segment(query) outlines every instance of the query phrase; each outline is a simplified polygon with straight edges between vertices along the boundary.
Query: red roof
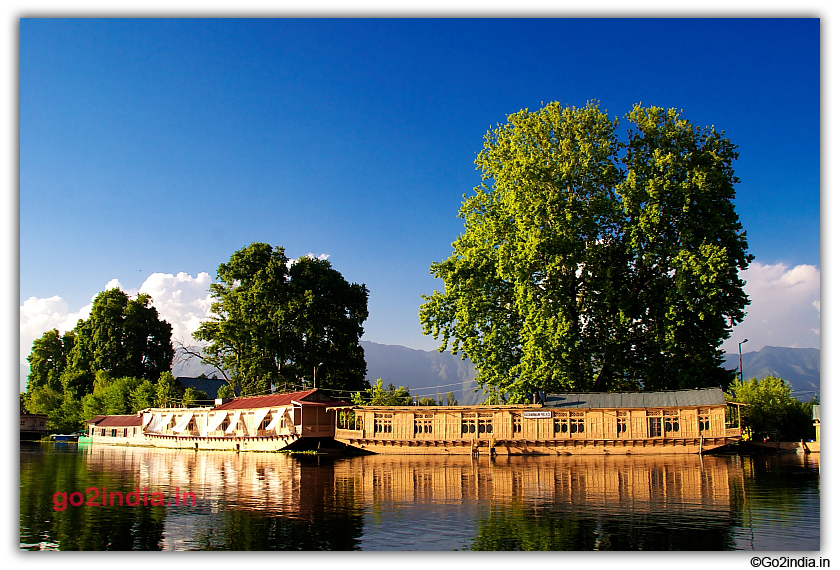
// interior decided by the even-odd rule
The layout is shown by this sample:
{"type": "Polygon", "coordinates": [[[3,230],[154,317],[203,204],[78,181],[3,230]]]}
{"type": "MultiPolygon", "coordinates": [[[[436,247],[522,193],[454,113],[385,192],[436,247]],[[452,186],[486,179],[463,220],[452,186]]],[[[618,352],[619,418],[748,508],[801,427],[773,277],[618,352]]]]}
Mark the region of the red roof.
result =
{"type": "Polygon", "coordinates": [[[111,416],[97,416],[88,421],[88,424],[94,424],[98,427],[127,427],[142,426],[142,417],[137,415],[115,415],[111,416]]]}
{"type": "Polygon", "coordinates": [[[339,400],[334,400],[328,395],[316,389],[307,391],[279,394],[260,396],[246,397],[238,398],[224,404],[215,407],[214,410],[230,410],[260,408],[278,407],[291,405],[293,401],[308,405],[329,406],[334,406],[349,405],[349,403],[339,400]]]}

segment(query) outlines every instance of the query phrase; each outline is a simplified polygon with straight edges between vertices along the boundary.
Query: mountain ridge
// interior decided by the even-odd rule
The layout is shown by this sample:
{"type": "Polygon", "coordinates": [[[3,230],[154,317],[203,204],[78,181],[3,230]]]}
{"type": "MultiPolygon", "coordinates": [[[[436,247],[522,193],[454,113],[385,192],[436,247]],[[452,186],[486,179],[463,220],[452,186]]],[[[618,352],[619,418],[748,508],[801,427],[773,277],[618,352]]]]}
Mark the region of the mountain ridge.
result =
{"type": "MultiPolygon", "coordinates": [[[[483,394],[474,392],[477,374],[471,362],[448,352],[429,351],[401,346],[361,341],[368,367],[367,380],[373,383],[380,377],[385,385],[406,386],[410,388],[412,395],[435,397],[442,396],[451,391],[461,404],[475,404],[483,400],[483,394]]],[[[820,349],[776,347],[765,346],[760,350],[743,354],[744,379],[748,380],[754,377],[761,379],[770,375],[782,378],[790,383],[797,398],[806,402],[820,391],[820,349]]],[[[738,354],[726,354],[724,367],[731,370],[739,370],[738,354]]]]}

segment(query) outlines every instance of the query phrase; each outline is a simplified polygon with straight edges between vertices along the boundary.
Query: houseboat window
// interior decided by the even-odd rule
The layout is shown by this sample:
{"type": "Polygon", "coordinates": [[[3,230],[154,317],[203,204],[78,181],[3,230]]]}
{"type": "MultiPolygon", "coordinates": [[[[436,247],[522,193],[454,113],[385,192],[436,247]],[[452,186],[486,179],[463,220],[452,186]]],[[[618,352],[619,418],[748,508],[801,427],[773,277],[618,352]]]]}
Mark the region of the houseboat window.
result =
{"type": "Polygon", "coordinates": [[[512,417],[513,426],[512,424],[512,433],[522,433],[522,419],[520,415],[514,414],[512,417]]]}
{"type": "Polygon", "coordinates": [[[462,419],[462,433],[476,433],[476,420],[472,419],[462,419]]]}
{"type": "Polygon", "coordinates": [[[374,419],[374,433],[392,433],[392,420],[374,419]]]}
{"type": "Polygon", "coordinates": [[[191,419],[188,424],[186,430],[187,431],[192,431],[196,430],[196,423],[194,419],[191,419]]]}
{"type": "Polygon", "coordinates": [[[698,417],[699,429],[701,432],[710,430],[710,420],[708,415],[702,415],[698,417]]]}
{"type": "Polygon", "coordinates": [[[728,403],[725,412],[725,428],[735,428],[740,427],[740,418],[738,408],[738,406],[733,404],[728,403]]]}
{"type": "Polygon", "coordinates": [[[128,429],[126,428],[123,429],[123,433],[122,435],[123,437],[127,437],[128,435],[128,429]]]}
{"type": "Polygon", "coordinates": [[[627,432],[627,419],[625,418],[617,418],[617,434],[619,435],[627,432]]]}
{"type": "Polygon", "coordinates": [[[570,418],[570,433],[584,433],[585,430],[584,425],[584,418],[570,418]]]}
{"type": "Polygon", "coordinates": [[[112,429],[111,432],[111,437],[116,437],[117,435],[117,431],[116,429],[112,429]]]}
{"type": "Polygon", "coordinates": [[[420,434],[424,433],[429,434],[433,433],[433,425],[431,419],[418,419],[420,418],[414,420],[414,434],[420,434]]]}
{"type": "Polygon", "coordinates": [[[260,427],[261,430],[267,430],[272,418],[272,414],[268,413],[266,416],[263,420],[260,427]]]}
{"type": "Polygon", "coordinates": [[[649,430],[648,437],[662,437],[662,418],[658,417],[648,417],[648,426],[649,430]]]}
{"type": "Polygon", "coordinates": [[[567,433],[569,429],[568,423],[568,419],[554,419],[554,433],[567,433]]]}
{"type": "Polygon", "coordinates": [[[664,415],[664,424],[666,433],[677,432],[680,430],[679,417],[676,412],[669,412],[664,415]]]}
{"type": "Polygon", "coordinates": [[[219,428],[219,429],[223,431],[227,430],[230,425],[230,421],[229,418],[225,418],[222,422],[219,428]]]}
{"type": "Polygon", "coordinates": [[[493,433],[492,419],[478,419],[478,429],[479,433],[493,433]]]}

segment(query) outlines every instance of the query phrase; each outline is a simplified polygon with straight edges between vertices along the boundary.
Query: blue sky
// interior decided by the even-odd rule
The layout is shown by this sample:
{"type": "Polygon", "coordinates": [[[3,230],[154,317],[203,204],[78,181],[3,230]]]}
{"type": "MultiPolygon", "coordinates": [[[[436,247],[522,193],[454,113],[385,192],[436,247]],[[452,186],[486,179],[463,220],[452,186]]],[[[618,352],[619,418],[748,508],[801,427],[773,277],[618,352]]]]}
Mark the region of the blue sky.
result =
{"type": "MultiPolygon", "coordinates": [[[[722,128],[739,148],[737,208],[756,259],[753,290],[767,301],[752,304],[756,311],[780,304],[779,282],[801,291],[789,313],[803,318],[802,333],[780,330],[749,346],[756,351],[764,344],[819,347],[820,213],[820,21],[816,19],[670,19],[228,20],[71,20],[23,19],[20,23],[20,259],[21,353],[28,353],[36,327],[52,328],[57,317],[33,318],[40,309],[26,300],[62,299],[62,311],[72,315],[115,278],[128,292],[140,289],[153,274],[210,274],[236,250],[257,240],[285,247],[289,257],[324,254],[349,281],[365,283],[371,292],[364,340],[430,350],[438,343],[422,336],[418,316],[420,296],[443,286],[429,275],[429,264],[446,258],[463,225],[456,216],[463,196],[480,182],[473,163],[487,130],[520,109],[556,100],[579,106],[594,98],[613,116],[622,116],[636,103],[681,108],[692,122],[722,128]]],[[[768,315],[750,315],[761,335],[774,328],[757,323],[768,315]]],[[[745,327],[737,337],[760,334],[745,327]]]]}

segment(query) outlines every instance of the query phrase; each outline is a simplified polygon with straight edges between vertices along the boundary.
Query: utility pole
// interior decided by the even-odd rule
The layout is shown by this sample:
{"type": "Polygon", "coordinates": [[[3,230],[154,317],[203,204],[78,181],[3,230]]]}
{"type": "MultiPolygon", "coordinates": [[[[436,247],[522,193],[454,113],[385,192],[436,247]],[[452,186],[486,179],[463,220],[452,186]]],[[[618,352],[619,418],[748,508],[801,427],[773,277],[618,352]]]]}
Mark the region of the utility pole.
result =
{"type": "Polygon", "coordinates": [[[739,352],[739,360],[740,378],[742,385],[744,380],[743,376],[742,353],[742,345],[749,341],[747,340],[749,339],[744,339],[743,341],[738,344],[739,352]]]}

